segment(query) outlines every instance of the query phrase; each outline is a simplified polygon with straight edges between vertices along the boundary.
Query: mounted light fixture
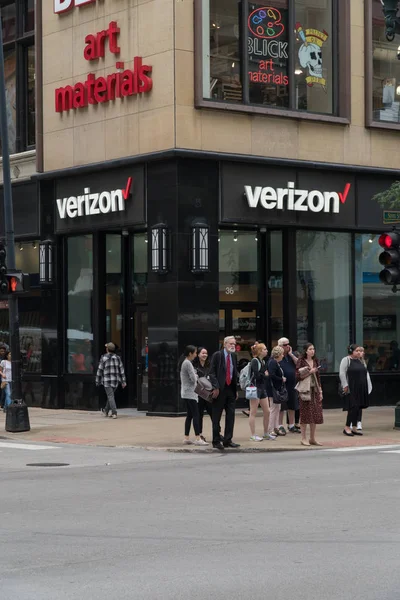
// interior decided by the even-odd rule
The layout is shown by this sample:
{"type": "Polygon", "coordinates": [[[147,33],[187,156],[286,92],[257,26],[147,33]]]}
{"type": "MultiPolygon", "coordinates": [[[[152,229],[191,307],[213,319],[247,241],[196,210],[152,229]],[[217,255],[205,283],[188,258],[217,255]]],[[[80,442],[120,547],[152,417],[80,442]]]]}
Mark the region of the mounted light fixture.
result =
{"type": "Polygon", "coordinates": [[[52,240],[49,239],[39,242],[39,266],[40,284],[49,284],[53,283],[54,279],[54,245],[52,240]]]}
{"type": "Polygon", "coordinates": [[[165,224],[160,223],[151,227],[151,270],[160,274],[165,274],[169,271],[170,265],[170,237],[168,229],[165,224]]]}
{"type": "Polygon", "coordinates": [[[192,224],[191,233],[191,244],[190,255],[191,271],[194,273],[203,273],[209,271],[209,227],[205,222],[197,221],[192,224]]]}

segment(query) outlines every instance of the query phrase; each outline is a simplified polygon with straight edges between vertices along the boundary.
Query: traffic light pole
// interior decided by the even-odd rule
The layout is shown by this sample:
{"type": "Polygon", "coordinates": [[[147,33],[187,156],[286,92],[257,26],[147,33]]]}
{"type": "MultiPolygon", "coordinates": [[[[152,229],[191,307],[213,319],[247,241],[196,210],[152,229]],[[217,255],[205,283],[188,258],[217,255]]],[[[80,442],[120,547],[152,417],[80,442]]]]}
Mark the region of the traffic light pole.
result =
{"type": "MultiPolygon", "coordinates": [[[[7,254],[7,268],[12,271],[16,269],[14,225],[9,150],[8,130],[6,106],[6,96],[5,77],[1,11],[0,14],[0,136],[2,147],[3,169],[4,220],[5,227],[7,254]]],[[[12,361],[12,396],[13,400],[22,401],[21,363],[20,348],[19,323],[18,294],[9,294],[8,300],[9,312],[10,345],[12,361]]]]}

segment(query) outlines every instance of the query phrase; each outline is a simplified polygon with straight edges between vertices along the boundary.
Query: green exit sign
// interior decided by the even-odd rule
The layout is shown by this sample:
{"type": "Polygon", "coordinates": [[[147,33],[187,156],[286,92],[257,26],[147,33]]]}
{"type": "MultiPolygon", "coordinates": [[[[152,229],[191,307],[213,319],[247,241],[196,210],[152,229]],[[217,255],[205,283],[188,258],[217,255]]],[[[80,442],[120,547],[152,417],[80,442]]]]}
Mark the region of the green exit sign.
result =
{"type": "Polygon", "coordinates": [[[390,211],[384,210],[383,213],[383,224],[385,225],[396,224],[400,223],[400,211],[390,211]]]}

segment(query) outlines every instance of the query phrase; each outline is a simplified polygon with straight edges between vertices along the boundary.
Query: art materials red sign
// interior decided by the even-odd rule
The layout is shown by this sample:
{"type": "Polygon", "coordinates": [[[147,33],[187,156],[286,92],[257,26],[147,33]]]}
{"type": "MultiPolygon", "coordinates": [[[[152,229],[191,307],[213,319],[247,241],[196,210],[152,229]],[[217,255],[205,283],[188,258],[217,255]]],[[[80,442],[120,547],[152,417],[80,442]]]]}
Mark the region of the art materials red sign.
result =
{"type": "MultiPolygon", "coordinates": [[[[55,90],[55,111],[60,113],[74,109],[79,109],[125,97],[151,92],[153,82],[151,78],[152,66],[143,64],[142,57],[134,57],[132,65],[126,68],[124,62],[115,62],[117,71],[106,76],[98,76],[94,73],[89,73],[84,81],[80,81],[72,85],[60,87],[55,90]]],[[[108,29],[92,34],[88,34],[85,38],[84,58],[88,61],[97,61],[105,57],[106,47],[111,54],[119,55],[120,49],[118,42],[119,28],[116,21],[109,22],[108,29]]]]}

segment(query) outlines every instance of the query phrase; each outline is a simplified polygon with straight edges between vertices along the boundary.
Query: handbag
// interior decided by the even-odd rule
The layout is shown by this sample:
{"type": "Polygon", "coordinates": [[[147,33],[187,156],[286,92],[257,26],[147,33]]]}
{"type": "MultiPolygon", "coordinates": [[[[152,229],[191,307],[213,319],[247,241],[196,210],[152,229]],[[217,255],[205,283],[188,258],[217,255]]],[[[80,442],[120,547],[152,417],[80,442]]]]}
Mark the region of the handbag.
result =
{"type": "Polygon", "coordinates": [[[212,396],[213,388],[211,383],[207,377],[200,377],[197,381],[195,389],[195,393],[200,397],[206,401],[211,403],[213,400],[212,396]]]}
{"type": "Polygon", "coordinates": [[[287,389],[285,384],[283,383],[280,390],[278,390],[274,387],[272,387],[273,397],[273,402],[276,404],[280,404],[284,403],[288,401],[288,394],[287,389]]]}
{"type": "Polygon", "coordinates": [[[247,386],[245,390],[245,395],[247,400],[257,400],[258,398],[257,392],[257,388],[254,386],[247,386]]]}
{"type": "Polygon", "coordinates": [[[2,390],[6,388],[7,387],[7,383],[9,382],[3,381],[2,381],[0,386],[0,390],[1,388],[2,390]]]}

